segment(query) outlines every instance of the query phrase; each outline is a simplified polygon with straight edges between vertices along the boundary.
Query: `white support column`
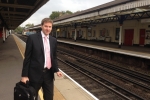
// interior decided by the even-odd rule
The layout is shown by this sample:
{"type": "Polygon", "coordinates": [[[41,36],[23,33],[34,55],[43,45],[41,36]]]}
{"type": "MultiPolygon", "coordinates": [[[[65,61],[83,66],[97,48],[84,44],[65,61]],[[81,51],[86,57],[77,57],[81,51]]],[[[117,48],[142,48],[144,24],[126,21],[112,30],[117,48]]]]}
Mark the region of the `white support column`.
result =
{"type": "Polygon", "coordinates": [[[11,35],[9,34],[10,30],[7,30],[7,36],[11,35]]]}
{"type": "Polygon", "coordinates": [[[122,25],[121,23],[120,27],[119,40],[119,48],[121,48],[122,42],[121,43],[122,39],[121,36],[122,38],[122,25]]]}
{"type": "Polygon", "coordinates": [[[11,30],[7,30],[7,36],[11,35],[10,34],[9,35],[10,31],[11,30]]]}
{"type": "Polygon", "coordinates": [[[12,30],[9,30],[10,34],[9,32],[9,35],[12,34],[12,30]]]}
{"type": "Polygon", "coordinates": [[[74,40],[75,42],[76,40],[76,27],[75,29],[74,40]]]}
{"type": "Polygon", "coordinates": [[[8,36],[8,31],[6,29],[5,31],[6,35],[6,40],[8,36]]]}
{"type": "Polygon", "coordinates": [[[3,44],[5,41],[5,28],[3,26],[3,44]]]}

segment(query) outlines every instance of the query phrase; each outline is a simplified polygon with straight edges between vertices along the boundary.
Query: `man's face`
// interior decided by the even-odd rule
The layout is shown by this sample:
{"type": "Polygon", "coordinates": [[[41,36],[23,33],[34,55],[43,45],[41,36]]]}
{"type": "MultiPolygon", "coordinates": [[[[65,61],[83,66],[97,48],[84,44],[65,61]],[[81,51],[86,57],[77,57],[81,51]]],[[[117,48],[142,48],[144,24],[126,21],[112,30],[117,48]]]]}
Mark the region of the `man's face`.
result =
{"type": "Polygon", "coordinates": [[[52,23],[48,22],[45,22],[41,27],[43,32],[45,35],[49,35],[52,29],[52,23]]]}

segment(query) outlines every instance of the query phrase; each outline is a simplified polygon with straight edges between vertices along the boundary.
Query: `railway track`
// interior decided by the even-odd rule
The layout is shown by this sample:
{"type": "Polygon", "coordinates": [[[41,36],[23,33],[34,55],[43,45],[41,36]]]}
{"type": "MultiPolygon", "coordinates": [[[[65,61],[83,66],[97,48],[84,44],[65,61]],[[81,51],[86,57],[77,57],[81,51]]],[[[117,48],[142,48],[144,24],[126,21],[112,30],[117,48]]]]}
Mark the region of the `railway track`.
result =
{"type": "Polygon", "coordinates": [[[74,52],[69,50],[65,50],[67,49],[63,50],[62,48],[59,48],[59,52],[66,51],[62,53],[68,52],[66,54],[70,55],[71,56],[75,57],[79,59],[80,58],[84,59],[85,61],[89,61],[95,64],[103,66],[106,68],[108,68],[116,71],[122,73],[120,74],[124,74],[136,79],[136,80],[141,81],[142,81],[148,85],[150,85],[150,76],[145,74],[134,71],[127,69],[125,69],[125,68],[110,64],[106,62],[100,61],[92,57],[84,55],[84,54],[78,52],[74,52]]]}
{"type": "MultiPolygon", "coordinates": [[[[110,71],[109,67],[107,69],[106,66],[102,66],[101,69],[99,66],[101,65],[93,63],[91,64],[89,61],[92,59],[86,60],[85,61],[86,57],[84,56],[83,55],[84,60],[79,57],[81,56],[83,54],[80,54],[80,56],[76,53],[74,53],[77,57],[71,56],[69,51],[68,57],[74,57],[71,59],[76,59],[76,62],[72,63],[74,61],[70,62],[69,62],[69,58],[68,61],[66,62],[68,62],[74,66],[76,66],[77,69],[79,66],[82,66],[82,68],[79,68],[83,70],[83,65],[78,65],[78,67],[77,66],[76,64],[80,62],[80,63],[85,64],[84,67],[84,68],[89,69],[89,72],[88,73],[94,69],[95,70],[97,70],[91,73],[96,73],[100,75],[98,76],[102,76],[106,78],[104,79],[110,79],[108,80],[107,81],[111,80],[110,81],[112,85],[113,84],[117,86],[119,87],[115,89],[118,90],[123,90],[124,88],[124,91],[129,92],[137,98],[139,99],[137,100],[146,100],[150,99],[149,95],[150,91],[149,92],[150,88],[148,83],[146,83],[150,80],[143,81],[139,80],[142,79],[140,78],[145,76],[142,76],[141,77],[137,79],[132,77],[129,74],[128,76],[129,71],[127,74],[123,75],[121,74],[123,73],[120,73],[120,70],[115,70],[115,73],[113,68],[113,70],[111,69],[110,71]],[[109,75],[100,74],[98,73],[106,73],[109,75]],[[88,68],[86,67],[89,66],[88,68]],[[119,88],[121,89],[118,89],[119,88]]],[[[121,72],[124,70],[122,68],[121,72]]],[[[110,66],[110,65],[107,64],[107,66],[110,66]]],[[[124,94],[127,95],[129,94],[124,94]]],[[[64,55],[66,55],[65,53],[64,55]]],[[[65,59],[64,57],[63,59],[65,59]]],[[[138,74],[137,72],[136,74],[138,74]]],[[[67,52],[68,54],[68,51],[67,52]]]]}
{"type": "Polygon", "coordinates": [[[26,43],[27,37],[27,36],[20,34],[14,34],[17,36],[26,43]]]}
{"type": "MultiPolygon", "coordinates": [[[[84,87],[92,93],[101,100],[148,100],[150,99],[149,94],[150,93],[149,90],[150,90],[149,83],[150,82],[149,78],[150,77],[143,74],[132,71],[132,72],[127,69],[123,69],[119,67],[117,67],[113,65],[108,64],[104,62],[100,62],[97,60],[83,55],[78,53],[72,52],[65,50],[65,52],[62,52],[63,51],[61,47],[61,51],[59,49],[58,54],[59,65],[62,66],[61,69],[62,70],[74,79],[84,87]],[[135,86],[136,88],[137,86],[137,90],[134,90],[135,86]],[[141,94],[140,95],[141,92],[145,92],[141,94]],[[100,69],[100,65],[102,66],[100,69]],[[121,84],[125,84],[124,86],[121,84]],[[139,85],[140,87],[139,89],[138,87],[139,85]],[[113,71],[115,70],[116,72],[113,71]],[[124,74],[126,75],[121,75],[124,74]],[[117,81],[120,80],[122,81],[117,81]],[[91,84],[86,84],[89,83],[91,84]],[[127,86],[128,84],[128,88],[127,86]]],[[[23,38],[24,41],[26,41],[26,38],[19,36],[19,37],[23,38]]]]}
{"type": "MultiPolygon", "coordinates": [[[[64,66],[60,68],[62,69],[60,70],[62,70],[66,73],[81,85],[88,90],[98,98],[101,100],[123,100],[122,98],[116,95],[112,92],[107,89],[103,86],[105,84],[101,85],[99,83],[100,81],[95,79],[85,72],[82,71],[77,68],[75,68],[75,66],[67,62],[63,61],[63,60],[58,58],[59,61],[58,62],[59,66],[64,66]]],[[[132,99],[127,99],[127,98],[124,100],[130,100],[132,99]]]]}

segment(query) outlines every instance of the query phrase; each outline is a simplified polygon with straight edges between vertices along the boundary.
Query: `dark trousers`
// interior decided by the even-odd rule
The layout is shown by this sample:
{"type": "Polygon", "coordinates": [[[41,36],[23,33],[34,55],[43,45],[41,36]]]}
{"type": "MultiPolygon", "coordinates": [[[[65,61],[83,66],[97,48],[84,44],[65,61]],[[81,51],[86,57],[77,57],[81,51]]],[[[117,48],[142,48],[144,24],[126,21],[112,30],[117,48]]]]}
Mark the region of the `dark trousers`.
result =
{"type": "Polygon", "coordinates": [[[44,100],[53,100],[53,96],[54,92],[53,94],[54,88],[54,81],[52,77],[51,78],[51,74],[50,70],[45,70],[47,71],[43,71],[43,74],[39,82],[38,83],[32,82],[30,82],[30,85],[34,87],[36,91],[36,96],[37,94],[36,99],[37,100],[38,100],[38,92],[41,87],[42,87],[43,92],[43,96],[44,100]]]}

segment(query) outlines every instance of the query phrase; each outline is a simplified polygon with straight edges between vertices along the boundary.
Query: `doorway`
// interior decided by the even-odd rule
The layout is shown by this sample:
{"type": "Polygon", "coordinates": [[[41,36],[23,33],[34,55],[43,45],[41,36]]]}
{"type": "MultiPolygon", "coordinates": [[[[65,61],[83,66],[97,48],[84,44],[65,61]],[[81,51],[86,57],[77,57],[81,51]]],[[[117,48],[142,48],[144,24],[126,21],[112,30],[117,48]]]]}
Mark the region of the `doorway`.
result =
{"type": "Polygon", "coordinates": [[[144,46],[145,42],[145,29],[140,29],[140,32],[139,43],[140,46],[144,46]]]}
{"type": "Polygon", "coordinates": [[[125,29],[125,36],[124,41],[124,45],[128,46],[132,46],[133,42],[133,39],[134,29],[125,29]]]}

